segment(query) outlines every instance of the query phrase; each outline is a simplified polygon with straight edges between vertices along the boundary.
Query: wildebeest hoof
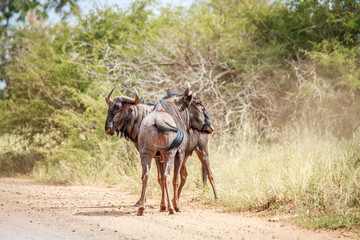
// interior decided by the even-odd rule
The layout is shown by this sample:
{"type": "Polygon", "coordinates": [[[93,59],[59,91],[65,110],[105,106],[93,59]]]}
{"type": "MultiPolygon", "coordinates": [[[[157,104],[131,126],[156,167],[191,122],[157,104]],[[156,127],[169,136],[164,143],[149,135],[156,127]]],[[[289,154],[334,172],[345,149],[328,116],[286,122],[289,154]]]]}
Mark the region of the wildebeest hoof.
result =
{"type": "Polygon", "coordinates": [[[166,210],[166,206],[160,206],[160,212],[165,212],[166,210]]]}
{"type": "Polygon", "coordinates": [[[175,211],[177,212],[181,212],[181,211],[178,207],[174,207],[175,211]]]}
{"type": "Polygon", "coordinates": [[[143,216],[143,215],[145,208],[143,207],[139,207],[137,214],[139,216],[143,216]]]}
{"type": "Polygon", "coordinates": [[[174,214],[174,209],[173,208],[169,208],[168,210],[170,215],[173,214],[174,214]]]}

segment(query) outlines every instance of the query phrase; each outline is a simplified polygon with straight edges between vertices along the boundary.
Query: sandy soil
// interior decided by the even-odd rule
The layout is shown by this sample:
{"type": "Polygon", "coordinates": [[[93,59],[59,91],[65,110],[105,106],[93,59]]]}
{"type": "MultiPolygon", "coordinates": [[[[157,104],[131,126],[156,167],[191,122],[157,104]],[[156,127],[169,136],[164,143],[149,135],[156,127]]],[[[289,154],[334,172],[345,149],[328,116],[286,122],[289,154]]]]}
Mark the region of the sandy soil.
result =
{"type": "Polygon", "coordinates": [[[288,224],[264,218],[250,217],[243,214],[230,214],[225,212],[220,208],[193,202],[185,199],[181,200],[182,212],[171,215],[165,212],[159,212],[159,199],[148,199],[147,207],[144,216],[136,216],[136,209],[133,205],[139,197],[129,194],[120,186],[60,186],[40,184],[30,180],[7,178],[0,178],[0,239],[4,240],[11,239],[32,239],[36,240],[45,239],[130,239],[285,239],[307,239],[321,240],[328,239],[352,239],[350,233],[334,231],[314,231],[301,229],[288,224]]]}

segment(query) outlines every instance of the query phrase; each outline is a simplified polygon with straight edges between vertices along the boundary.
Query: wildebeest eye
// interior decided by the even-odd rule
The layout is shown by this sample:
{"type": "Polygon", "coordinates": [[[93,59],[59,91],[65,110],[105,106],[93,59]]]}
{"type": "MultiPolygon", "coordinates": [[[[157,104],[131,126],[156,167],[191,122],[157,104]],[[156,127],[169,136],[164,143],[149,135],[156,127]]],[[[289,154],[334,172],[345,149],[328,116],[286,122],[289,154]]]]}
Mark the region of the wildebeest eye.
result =
{"type": "Polygon", "coordinates": [[[123,103],[121,102],[117,103],[115,106],[115,110],[116,110],[120,109],[123,105],[123,103]]]}
{"type": "Polygon", "coordinates": [[[113,106],[111,110],[111,113],[115,115],[117,112],[118,108],[117,104],[113,106]]]}

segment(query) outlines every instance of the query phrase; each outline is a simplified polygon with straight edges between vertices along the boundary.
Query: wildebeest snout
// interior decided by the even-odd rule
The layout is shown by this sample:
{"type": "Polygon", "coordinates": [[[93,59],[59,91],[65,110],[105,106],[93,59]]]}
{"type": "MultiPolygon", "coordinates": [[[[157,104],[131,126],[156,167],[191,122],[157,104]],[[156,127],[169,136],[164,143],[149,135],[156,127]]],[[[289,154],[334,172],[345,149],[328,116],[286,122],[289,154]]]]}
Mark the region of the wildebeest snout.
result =
{"type": "Polygon", "coordinates": [[[105,133],[112,136],[113,134],[114,136],[113,122],[111,121],[108,122],[108,120],[105,125],[105,133]]]}
{"type": "Polygon", "coordinates": [[[214,126],[213,128],[212,124],[204,124],[203,129],[204,132],[210,134],[214,131],[214,126]]]}

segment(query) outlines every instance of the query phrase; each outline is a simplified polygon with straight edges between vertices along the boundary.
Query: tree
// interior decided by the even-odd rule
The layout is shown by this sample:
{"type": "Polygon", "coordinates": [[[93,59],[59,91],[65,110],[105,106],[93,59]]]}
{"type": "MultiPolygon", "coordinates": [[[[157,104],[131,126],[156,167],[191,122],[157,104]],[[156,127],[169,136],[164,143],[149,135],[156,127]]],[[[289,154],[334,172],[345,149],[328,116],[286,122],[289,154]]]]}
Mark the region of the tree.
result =
{"type": "MultiPolygon", "coordinates": [[[[0,81],[5,81],[8,86],[9,82],[4,78],[4,68],[11,59],[11,47],[15,40],[11,33],[13,25],[21,22],[23,23],[27,21],[31,24],[36,24],[40,20],[46,19],[50,10],[54,10],[64,18],[66,18],[69,14],[78,12],[78,7],[77,2],[80,0],[47,0],[43,1],[37,0],[1,0],[0,3],[0,69],[0,81]]],[[[1,92],[0,99],[4,96],[1,92]]]]}
{"type": "Polygon", "coordinates": [[[55,12],[62,15],[65,17],[69,15],[69,14],[78,10],[77,0],[49,0],[45,1],[33,0],[2,0],[0,3],[0,34],[3,34],[10,26],[12,22],[12,19],[16,18],[16,21],[24,22],[29,16],[29,11],[34,13],[30,16],[39,19],[43,19],[47,18],[50,10],[55,9],[55,12]]]}

